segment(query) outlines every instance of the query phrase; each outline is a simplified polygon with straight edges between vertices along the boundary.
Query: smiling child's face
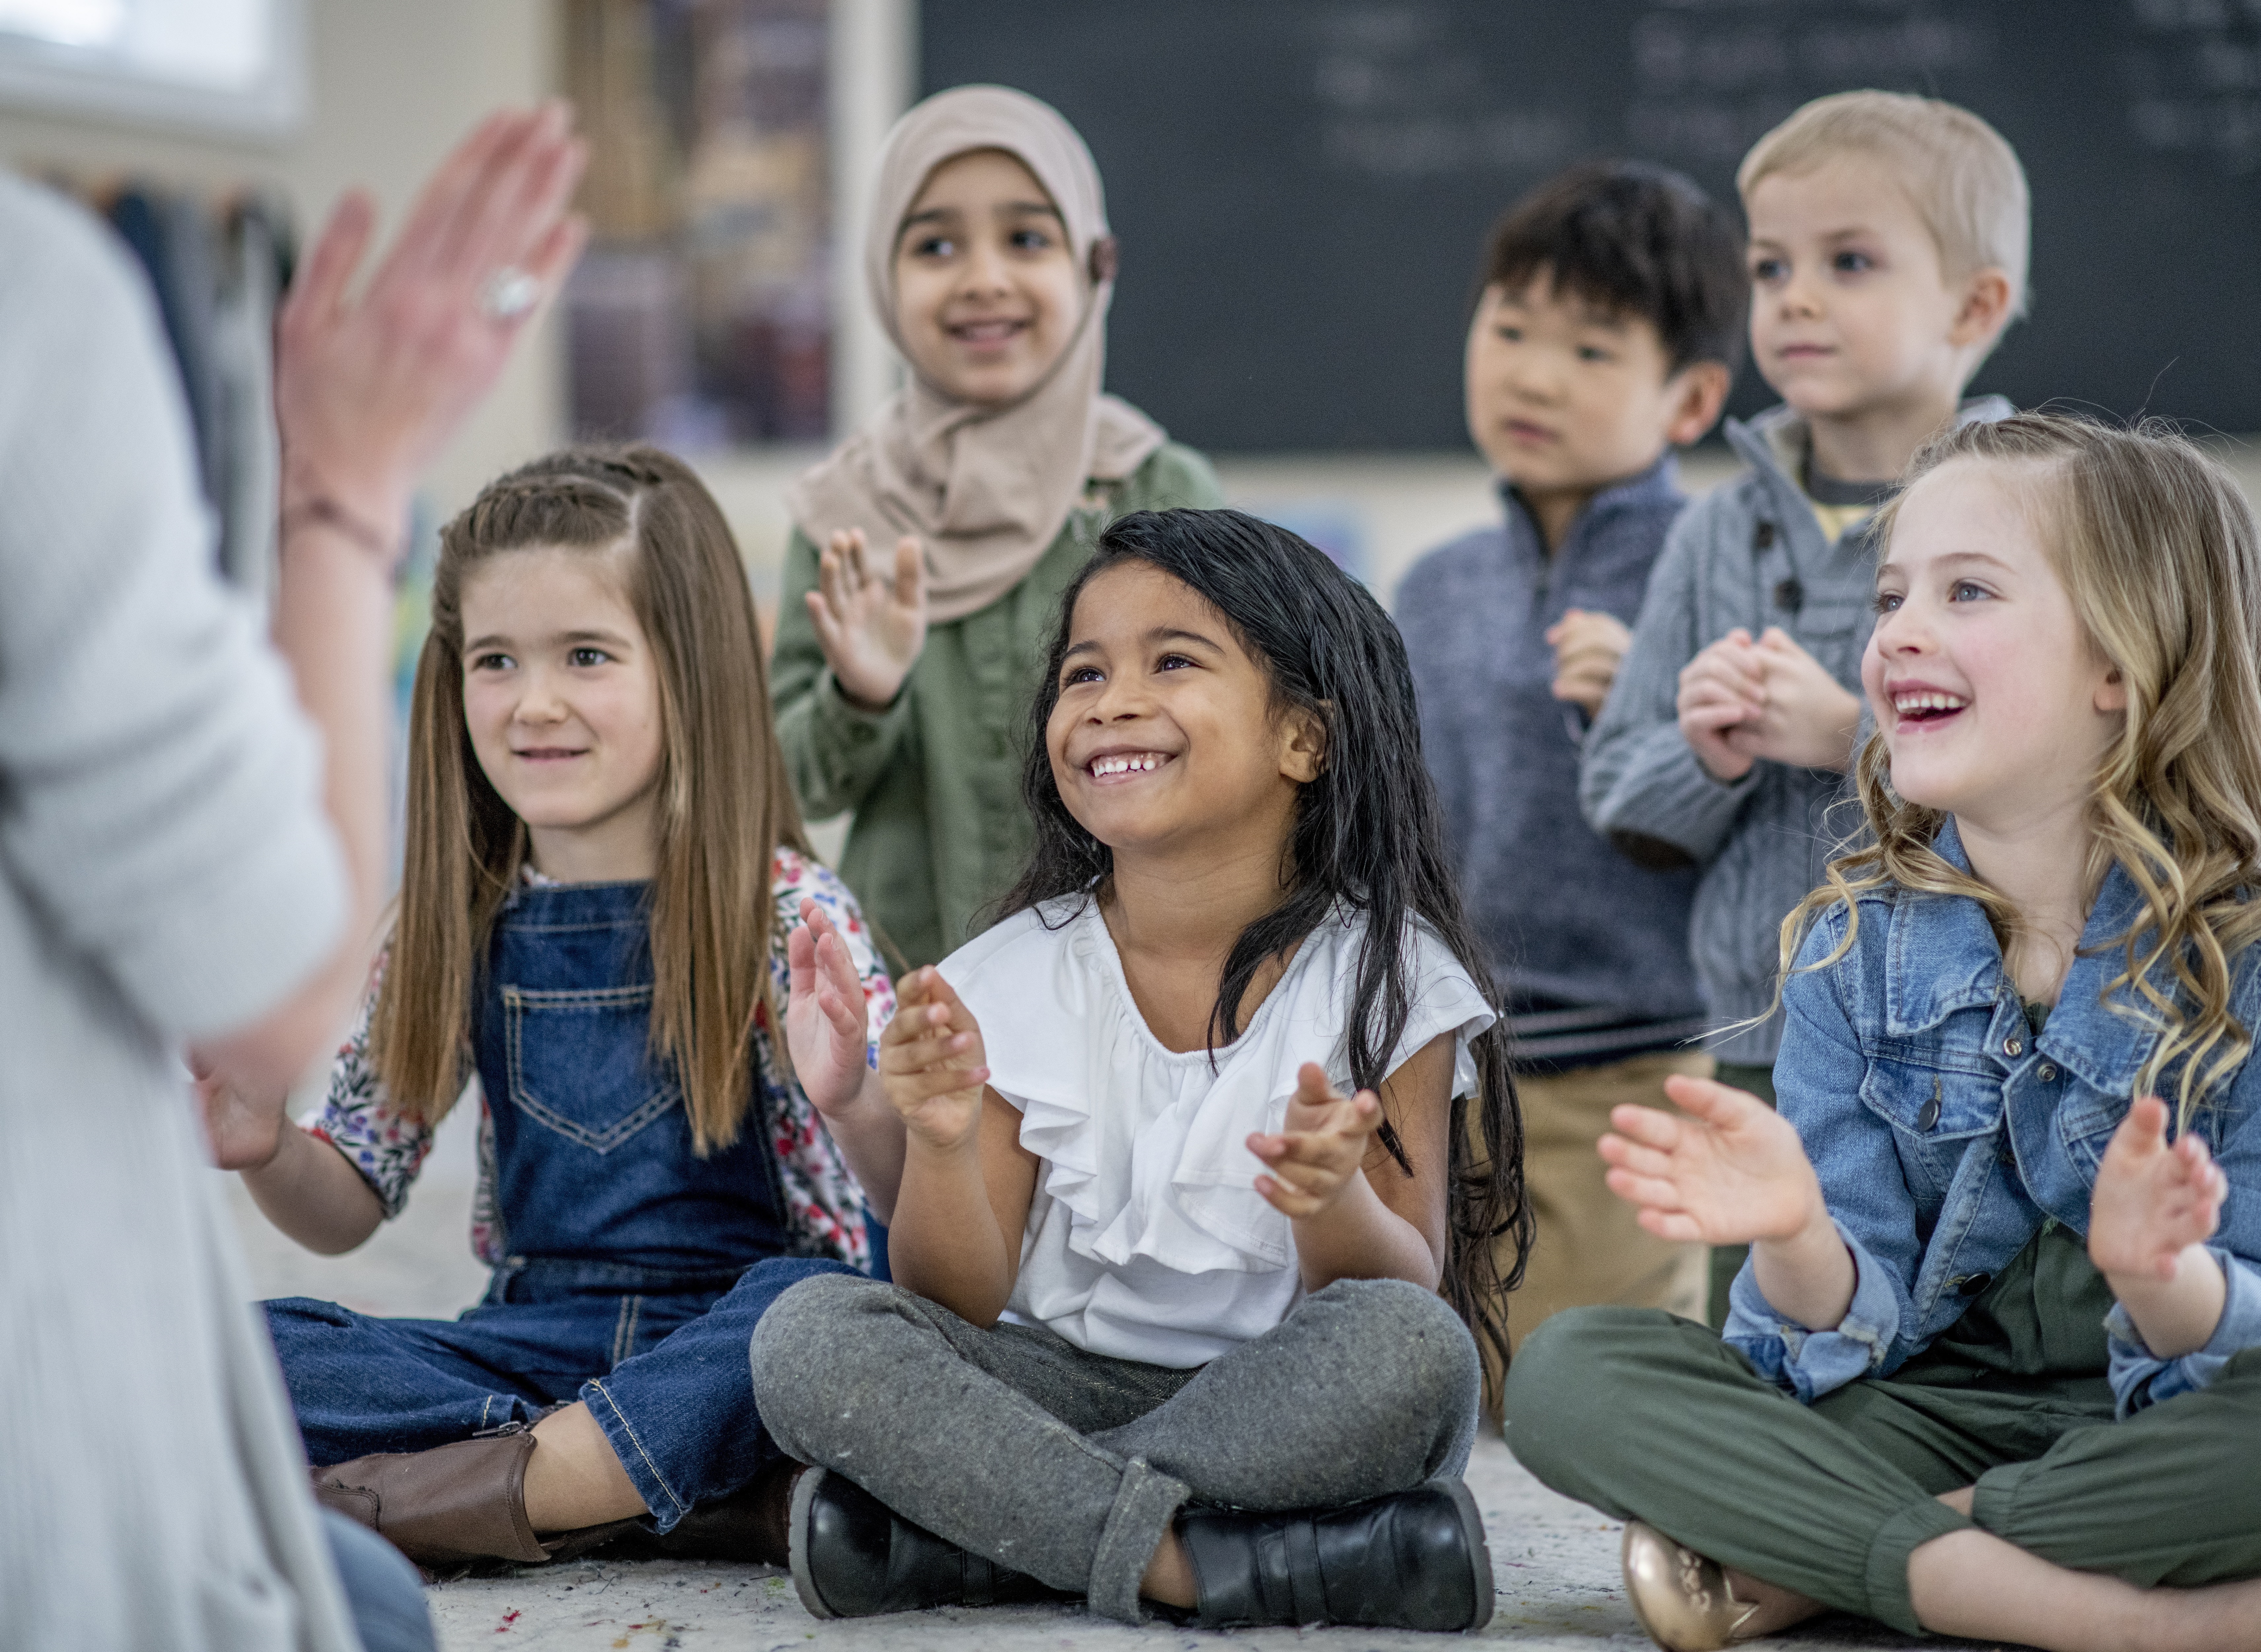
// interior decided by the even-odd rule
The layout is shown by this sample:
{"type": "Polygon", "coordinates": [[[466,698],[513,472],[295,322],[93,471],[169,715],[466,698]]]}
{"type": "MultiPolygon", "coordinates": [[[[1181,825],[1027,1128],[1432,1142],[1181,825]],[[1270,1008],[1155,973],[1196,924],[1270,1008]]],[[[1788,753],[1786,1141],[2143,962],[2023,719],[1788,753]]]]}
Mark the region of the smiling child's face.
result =
{"type": "Polygon", "coordinates": [[[1752,187],[1745,202],[1751,231],[1748,253],[1753,281],[1751,336],[1754,359],[1766,380],[1791,406],[1811,417],[1854,417],[1906,405],[1954,404],[1977,347],[1995,319],[1973,331],[1968,278],[1951,279],[1942,268],[1939,246],[1905,190],[1881,165],[1855,154],[1805,171],[1769,173],[1752,187]]]}
{"type": "Polygon", "coordinates": [[[954,399],[982,405],[1006,405],[1030,393],[1051,369],[1075,329],[1086,293],[1061,217],[1047,192],[1022,161],[1006,152],[985,149],[961,154],[934,168],[898,232],[894,266],[899,334],[913,366],[926,383],[954,399]]]}
{"type": "Polygon", "coordinates": [[[536,868],[564,881],[628,880],[650,876],[657,793],[665,739],[653,650],[624,594],[620,553],[537,547],[486,556],[465,573],[461,587],[464,714],[474,752],[495,791],[527,825],[536,868]]]}
{"type": "Polygon", "coordinates": [[[1320,772],[1320,734],[1308,715],[1275,709],[1267,673],[1244,647],[1222,614],[1183,582],[1148,563],[1130,561],[1098,574],[1078,594],[1056,702],[1044,736],[1055,782],[1071,815],[1121,858],[1194,847],[1227,855],[1242,837],[1257,851],[1276,854],[1293,817],[1296,792],[1320,772]]]}
{"type": "MultiPolygon", "coordinates": [[[[1544,270],[1517,290],[1495,283],[1484,290],[1468,335],[1465,363],[1467,415],[1471,438],[1495,470],[1529,495],[1592,492],[1643,472],[1669,446],[1696,440],[1716,416],[1720,396],[1690,395],[1694,368],[1676,372],[1654,325],[1641,316],[1616,314],[1554,284],[1544,270]]],[[[1726,368],[1714,369],[1724,395],[1726,368]]]]}
{"type": "Polygon", "coordinates": [[[2013,833],[2022,821],[2085,805],[2096,769],[2121,729],[2127,697],[2118,674],[2096,652],[2043,546],[2035,499],[2041,476],[2006,475],[2002,468],[1963,458],[1923,476],[1901,500],[1877,577],[1879,618],[1863,659],[1863,683],[1891,760],[1891,785],[1908,802],[1946,812],[1996,833],[2013,833]]]}

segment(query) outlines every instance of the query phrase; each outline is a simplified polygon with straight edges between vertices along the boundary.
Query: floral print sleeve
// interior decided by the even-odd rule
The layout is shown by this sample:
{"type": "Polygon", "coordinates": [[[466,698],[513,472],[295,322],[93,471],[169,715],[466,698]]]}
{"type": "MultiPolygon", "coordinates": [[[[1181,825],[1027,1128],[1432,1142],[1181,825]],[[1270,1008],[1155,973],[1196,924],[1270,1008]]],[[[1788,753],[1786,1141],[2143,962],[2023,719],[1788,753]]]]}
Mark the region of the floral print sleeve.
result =
{"type": "MultiPolygon", "coordinates": [[[[765,1015],[757,1022],[759,1080],[780,1168],[789,1220],[804,1251],[836,1256],[861,1269],[871,1265],[862,1193],[816,1111],[795,1082],[779,1079],[780,1066],[769,1045],[774,1033],[765,1015]]],[[[788,940],[804,898],[815,899],[839,933],[864,987],[867,1012],[867,1066],[877,1069],[879,1036],[895,1010],[894,990],[853,896],[834,872],[788,848],[779,849],[774,864],[775,923],[771,962],[775,1002],[782,1006],[789,995],[788,940]]]]}
{"type": "Polygon", "coordinates": [[[388,955],[380,955],[373,969],[351,1032],[337,1054],[323,1103],[299,1120],[304,1129],[336,1148],[371,1185],[388,1219],[398,1215],[432,1145],[432,1127],[394,1112],[369,1055],[370,1025],[388,955]]]}

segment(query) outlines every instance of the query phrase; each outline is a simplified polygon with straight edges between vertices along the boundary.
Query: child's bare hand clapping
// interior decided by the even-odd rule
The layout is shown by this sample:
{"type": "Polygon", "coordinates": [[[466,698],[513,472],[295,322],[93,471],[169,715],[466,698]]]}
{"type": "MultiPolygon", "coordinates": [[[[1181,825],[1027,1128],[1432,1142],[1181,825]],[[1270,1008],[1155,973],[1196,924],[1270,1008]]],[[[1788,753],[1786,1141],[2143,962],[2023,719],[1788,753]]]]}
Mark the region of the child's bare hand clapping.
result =
{"type": "Polygon", "coordinates": [[[1633,639],[1626,625],[1607,612],[1572,609],[1546,632],[1544,640],[1555,651],[1555,676],[1550,690],[1555,698],[1579,705],[1590,717],[1597,714],[1633,639]]]}
{"type": "Polygon", "coordinates": [[[818,586],[805,597],[814,628],[838,686],[850,700],[871,710],[892,704],[922,650],[928,624],[921,550],[917,540],[906,536],[896,544],[892,577],[871,567],[865,536],[859,530],[836,532],[820,555],[818,586]]]}
{"type": "Polygon", "coordinates": [[[2214,1234],[2228,1183],[2200,1136],[2186,1133],[2170,1146],[2165,1133],[2167,1109],[2157,1096],[2138,1098],[2114,1135],[2100,1162],[2092,1192],[2088,1243],[2092,1262],[2109,1278],[2117,1276],[2172,1280],[2183,1253],[2214,1234]]]}
{"type": "Polygon", "coordinates": [[[789,994],[785,1015],[787,1046],[795,1076],[804,1093],[821,1113],[831,1113],[852,1102],[860,1092],[867,1069],[868,1011],[861,981],[831,920],[815,899],[804,896],[800,909],[802,922],[788,936],[789,994]]]}
{"type": "Polygon", "coordinates": [[[913,1138],[944,1151],[969,1147],[978,1140],[988,1069],[980,1028],[971,1012],[935,968],[928,967],[911,972],[899,985],[898,1012],[882,1036],[880,1069],[886,1095],[913,1138]]]}
{"type": "Polygon", "coordinates": [[[1733,733],[1762,718],[1765,710],[1765,668],[1748,631],[1738,627],[1698,653],[1679,674],[1676,705],[1679,728],[1702,767],[1722,783],[1740,780],[1754,765],[1757,754],[1730,738],[1733,733]]]}
{"type": "Polygon", "coordinates": [[[1306,1062],[1299,1069],[1297,1091],[1288,1105],[1281,1134],[1252,1134],[1246,1140],[1249,1149],[1273,1169],[1273,1175],[1258,1176],[1254,1187],[1270,1204],[1294,1219],[1317,1216],[1332,1205],[1360,1169],[1371,1136],[1382,1119],[1379,1099],[1368,1090],[1346,1098],[1332,1090],[1320,1065],[1306,1062]]]}
{"type": "Polygon", "coordinates": [[[208,1063],[193,1054],[189,1058],[199,1107],[215,1165],[224,1170],[260,1169],[276,1158],[286,1122],[287,1094],[279,1090],[263,1098],[248,1097],[230,1082],[216,1074],[208,1063]]]}
{"type": "Polygon", "coordinates": [[[2088,1252],[2153,1356],[2171,1360],[2206,1346],[2219,1325],[2228,1293],[2224,1271],[2202,1246],[2216,1232],[2228,1182],[2200,1137],[2186,1132],[2171,1145],[2166,1139],[2167,1108],[2157,1097],[2137,1098],[2107,1147],[2092,1191],[2088,1252]]]}
{"type": "Polygon", "coordinates": [[[1793,1126],[1755,1097],[1709,1080],[1677,1076],[1666,1080],[1666,1091],[1686,1116],[1630,1104],[1611,1110],[1612,1133],[1600,1137],[1597,1149],[1611,1167],[1605,1180],[1613,1192],[1638,1207],[1638,1220],[1646,1230],[1670,1241],[1733,1245],[1791,1237],[1812,1220],[1822,1205],[1819,1182],[1793,1126]]]}

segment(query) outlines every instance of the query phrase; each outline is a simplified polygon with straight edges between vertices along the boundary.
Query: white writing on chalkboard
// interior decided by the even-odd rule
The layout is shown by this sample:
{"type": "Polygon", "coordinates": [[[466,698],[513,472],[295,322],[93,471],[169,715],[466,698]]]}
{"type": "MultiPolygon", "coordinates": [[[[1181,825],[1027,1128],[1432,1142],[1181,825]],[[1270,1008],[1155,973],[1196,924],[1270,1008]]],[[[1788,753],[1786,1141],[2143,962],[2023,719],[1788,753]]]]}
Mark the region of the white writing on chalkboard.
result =
{"type": "Polygon", "coordinates": [[[2138,32],[2121,64],[2131,93],[2128,123],[2132,136],[2149,151],[2208,159],[2232,175],[2261,168],[2261,0],[2133,0],[2129,11],[2138,32]]]}
{"type": "Polygon", "coordinates": [[[1626,112],[1626,131],[1633,149],[1689,165],[1733,165],[1763,134],[1822,86],[1936,87],[1942,81],[1983,75],[1994,65],[1995,32],[1983,23],[1951,17],[1935,4],[1881,2],[1852,14],[1841,4],[1698,10],[1686,4],[1659,7],[1636,23],[1632,36],[1633,97],[1626,112]]]}

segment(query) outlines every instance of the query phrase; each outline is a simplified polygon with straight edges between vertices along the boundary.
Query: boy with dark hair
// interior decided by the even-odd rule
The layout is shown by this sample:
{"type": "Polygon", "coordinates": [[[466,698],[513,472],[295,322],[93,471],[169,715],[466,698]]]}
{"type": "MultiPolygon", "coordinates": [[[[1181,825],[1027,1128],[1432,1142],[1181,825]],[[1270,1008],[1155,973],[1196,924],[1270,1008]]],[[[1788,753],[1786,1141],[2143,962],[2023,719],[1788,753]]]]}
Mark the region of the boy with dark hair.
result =
{"type": "Polygon", "coordinates": [[[1705,1253],[1648,1235],[1607,1190],[1594,1145],[1619,1102],[1657,1104],[1669,1073],[1710,1073],[1710,1058],[1682,1048],[1706,1026],[1687,949],[1691,874],[1638,869],[1584,824],[1576,807],[1580,744],[1616,670],[1666,533],[1683,507],[1671,449],[1700,438],[1718,418],[1741,348],[1748,287],[1734,219],[1683,177],[1638,162],[1583,165],[1540,186],[1493,230],[1465,358],[1470,437],[1498,473],[1504,518],[1427,554],[1405,576],[1396,600],[1420,696],[1424,751],[1437,781],[1461,883],[1516,1033],[1537,1239],[1510,1318],[1517,1339],[1556,1309],[1594,1303],[1702,1311],[1705,1253]]]}

